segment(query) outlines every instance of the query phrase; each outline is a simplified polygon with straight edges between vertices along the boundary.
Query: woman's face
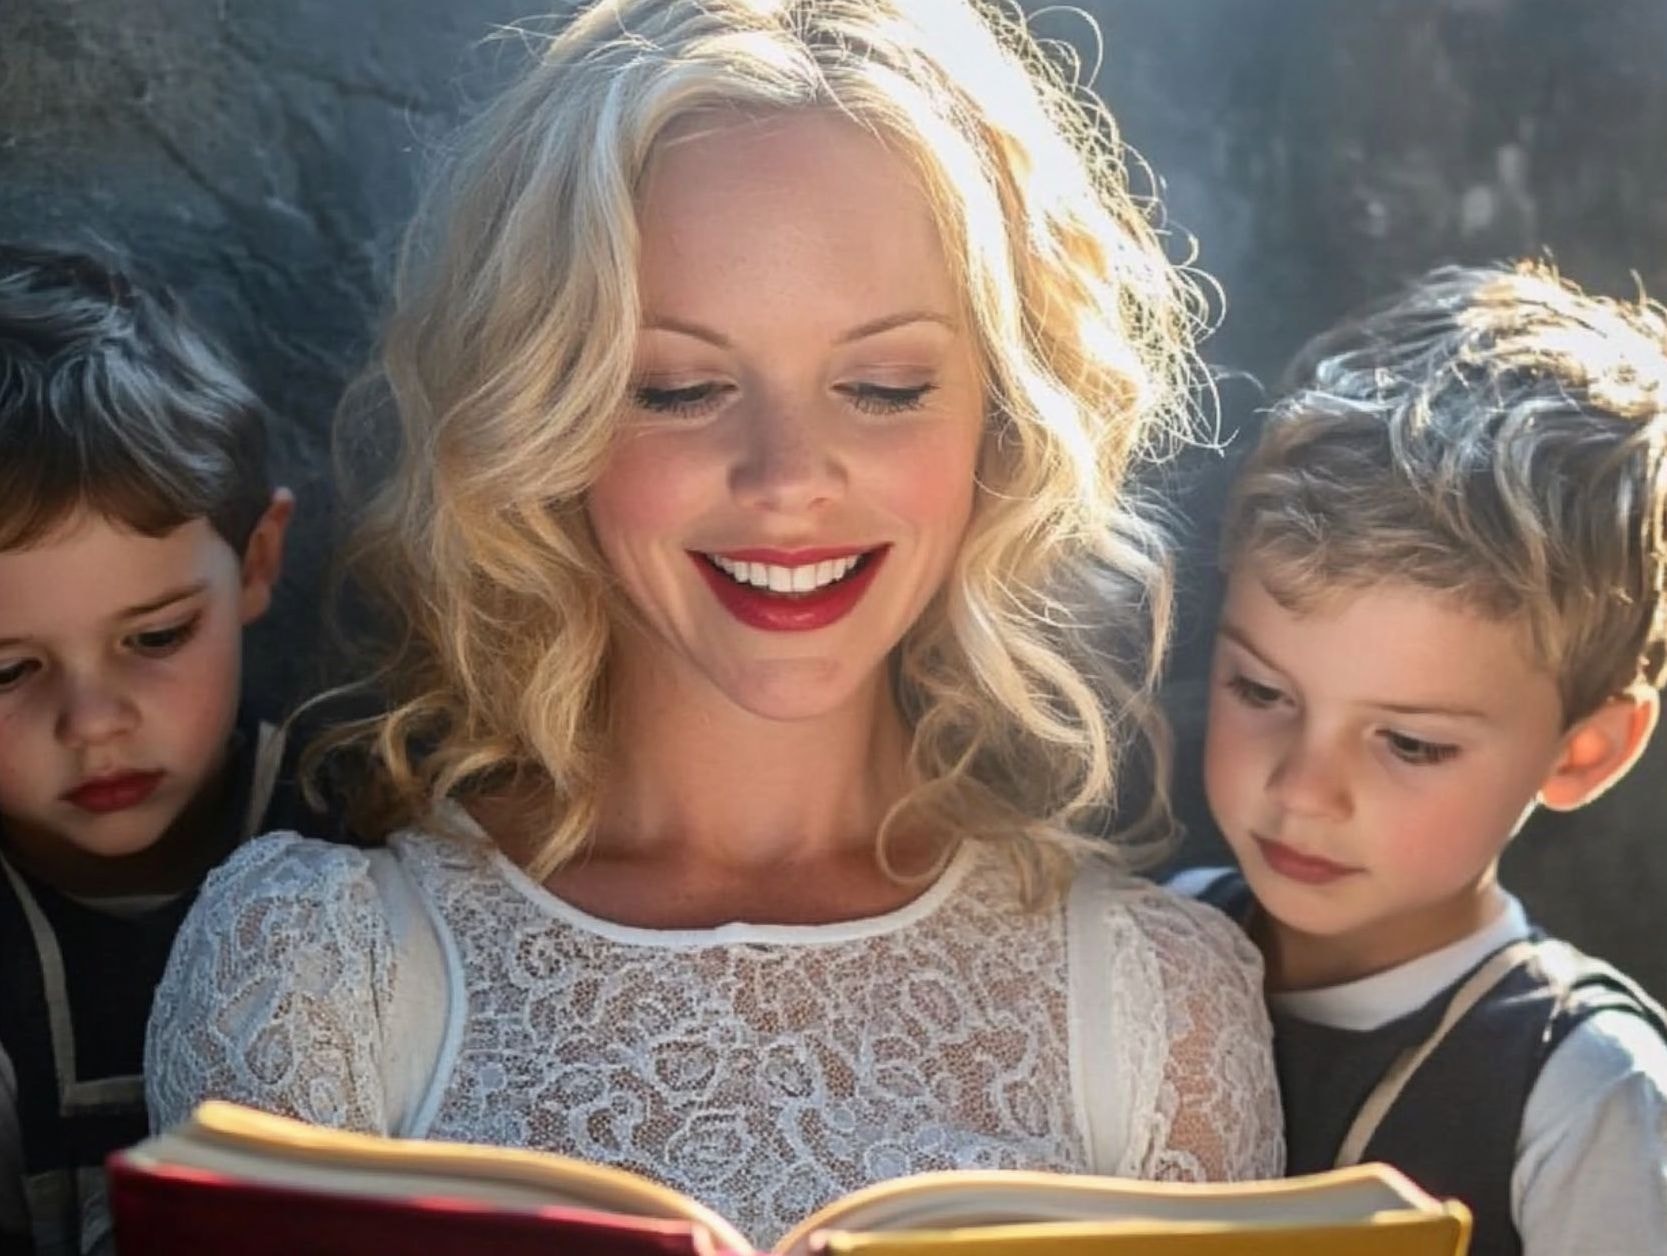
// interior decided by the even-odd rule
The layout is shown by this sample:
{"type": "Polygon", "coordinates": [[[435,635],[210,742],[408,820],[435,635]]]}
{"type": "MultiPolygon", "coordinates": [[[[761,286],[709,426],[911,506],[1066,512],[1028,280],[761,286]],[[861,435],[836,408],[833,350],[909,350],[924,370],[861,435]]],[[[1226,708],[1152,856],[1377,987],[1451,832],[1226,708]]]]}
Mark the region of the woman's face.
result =
{"type": "Polygon", "coordinates": [[[971,511],[984,405],[976,349],[927,204],[907,164],[854,124],[829,112],[689,122],[663,139],[640,198],[642,322],[621,438],[587,503],[593,527],[615,575],[651,631],[623,634],[625,659],[716,690],[741,707],[768,719],[800,719],[834,710],[880,676],[883,661],[940,586],[957,551],[971,511]]]}

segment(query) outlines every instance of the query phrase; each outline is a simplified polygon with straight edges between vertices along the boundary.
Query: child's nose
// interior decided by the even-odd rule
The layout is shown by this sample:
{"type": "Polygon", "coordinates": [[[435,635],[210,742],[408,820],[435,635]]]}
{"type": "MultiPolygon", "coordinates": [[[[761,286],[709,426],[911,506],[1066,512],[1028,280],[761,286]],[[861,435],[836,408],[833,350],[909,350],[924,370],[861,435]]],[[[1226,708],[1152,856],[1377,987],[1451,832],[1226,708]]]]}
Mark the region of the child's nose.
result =
{"type": "Polygon", "coordinates": [[[131,731],[137,725],[137,710],[126,694],[106,677],[68,677],[64,680],[59,717],[59,736],[66,744],[77,747],[97,744],[131,731]]]}
{"type": "Polygon", "coordinates": [[[1336,751],[1301,736],[1293,738],[1275,764],[1269,783],[1269,790],[1284,809],[1292,813],[1328,819],[1345,819],[1353,812],[1346,765],[1336,751]]]}

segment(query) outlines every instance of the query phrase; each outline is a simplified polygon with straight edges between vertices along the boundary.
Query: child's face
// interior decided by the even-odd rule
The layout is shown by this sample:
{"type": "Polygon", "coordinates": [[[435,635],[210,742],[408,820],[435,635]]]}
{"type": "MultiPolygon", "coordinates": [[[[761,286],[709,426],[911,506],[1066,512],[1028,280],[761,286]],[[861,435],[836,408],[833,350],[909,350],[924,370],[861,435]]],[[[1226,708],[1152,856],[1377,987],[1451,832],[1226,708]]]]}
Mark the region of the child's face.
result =
{"type": "Polygon", "coordinates": [[[927,204],[904,162],[860,128],[833,115],[809,114],[698,126],[665,142],[651,169],[640,210],[642,323],[624,435],[587,501],[596,536],[626,594],[653,630],[650,643],[627,637],[619,647],[627,665],[639,657],[766,719],[797,719],[829,711],[880,675],[881,664],[944,580],[970,516],[984,407],[976,350],[927,204]]]}
{"type": "Polygon", "coordinates": [[[1347,595],[1303,615],[1284,609],[1249,568],[1231,577],[1214,659],[1206,755],[1206,784],[1211,808],[1260,903],[1276,924],[1346,951],[1360,976],[1402,962],[1465,936],[1493,915],[1495,861],[1560,758],[1566,736],[1556,681],[1527,657],[1514,626],[1470,613],[1432,592],[1394,583],[1347,595]]]}
{"type": "Polygon", "coordinates": [[[137,854],[154,844],[219,770],[238,705],[242,626],[265,609],[269,586],[262,573],[245,582],[241,559],[205,519],[194,520],[161,537],[146,537],[98,517],[77,514],[38,545],[0,554],[0,811],[8,843],[47,867],[80,854],[109,858],[137,854]]]}

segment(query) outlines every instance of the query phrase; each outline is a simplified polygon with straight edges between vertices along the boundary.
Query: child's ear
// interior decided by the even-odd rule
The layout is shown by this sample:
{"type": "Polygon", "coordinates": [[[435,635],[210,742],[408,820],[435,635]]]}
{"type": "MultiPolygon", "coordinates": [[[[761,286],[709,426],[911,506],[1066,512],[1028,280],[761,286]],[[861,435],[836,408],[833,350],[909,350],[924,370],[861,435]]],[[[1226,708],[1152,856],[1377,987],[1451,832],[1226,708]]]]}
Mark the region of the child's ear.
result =
{"type": "Polygon", "coordinates": [[[241,571],[241,618],[245,626],[261,617],[270,606],[273,589],[281,573],[285,535],[295,508],[294,496],[287,488],[277,488],[251,533],[244,552],[241,571]]]}
{"type": "Polygon", "coordinates": [[[1644,749],[1657,721],[1660,705],[1656,689],[1640,682],[1611,698],[1591,714],[1576,722],[1565,736],[1559,759],[1539,791],[1540,802],[1551,810],[1571,811],[1597,798],[1630,769],[1644,749]]]}

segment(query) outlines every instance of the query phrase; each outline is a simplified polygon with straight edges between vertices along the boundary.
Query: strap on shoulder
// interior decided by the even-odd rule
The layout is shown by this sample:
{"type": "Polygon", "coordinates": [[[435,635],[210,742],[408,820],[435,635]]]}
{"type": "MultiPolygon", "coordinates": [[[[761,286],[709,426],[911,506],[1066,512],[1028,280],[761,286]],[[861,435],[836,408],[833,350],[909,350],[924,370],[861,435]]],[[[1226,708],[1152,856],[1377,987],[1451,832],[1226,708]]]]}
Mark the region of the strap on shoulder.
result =
{"type": "Polygon", "coordinates": [[[1510,973],[1534,956],[1539,944],[1528,938],[1502,947],[1487,959],[1458,988],[1437,1026],[1421,1044],[1401,1052],[1362,1104],[1338,1149],[1334,1166],[1343,1167],[1358,1164],[1377,1129],[1417,1070],[1441,1043],[1456,1024],[1510,973]]]}

